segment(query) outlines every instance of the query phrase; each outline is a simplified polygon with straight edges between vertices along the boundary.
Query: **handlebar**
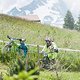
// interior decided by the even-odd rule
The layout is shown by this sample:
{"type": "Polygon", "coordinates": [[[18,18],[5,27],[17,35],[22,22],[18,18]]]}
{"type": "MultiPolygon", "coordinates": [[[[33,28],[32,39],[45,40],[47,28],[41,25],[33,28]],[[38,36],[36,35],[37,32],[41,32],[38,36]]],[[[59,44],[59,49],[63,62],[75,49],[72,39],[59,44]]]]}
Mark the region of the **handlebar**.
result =
{"type": "Polygon", "coordinates": [[[12,38],[8,35],[7,34],[7,38],[11,40],[11,41],[16,40],[18,40],[16,38],[12,38]]]}
{"type": "Polygon", "coordinates": [[[11,41],[15,40],[24,41],[25,43],[26,39],[22,39],[12,38],[8,35],[7,34],[7,38],[11,40],[11,41]]]}

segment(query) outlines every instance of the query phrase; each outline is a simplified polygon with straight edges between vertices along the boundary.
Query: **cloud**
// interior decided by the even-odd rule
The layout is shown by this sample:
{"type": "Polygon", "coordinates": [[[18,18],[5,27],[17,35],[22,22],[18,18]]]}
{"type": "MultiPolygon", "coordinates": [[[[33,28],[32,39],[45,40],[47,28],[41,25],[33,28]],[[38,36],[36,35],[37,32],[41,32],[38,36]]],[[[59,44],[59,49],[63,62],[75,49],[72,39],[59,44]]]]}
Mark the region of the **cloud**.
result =
{"type": "Polygon", "coordinates": [[[34,0],[17,0],[16,7],[20,8],[21,7],[29,4],[34,0]]]}
{"type": "Polygon", "coordinates": [[[9,9],[13,7],[15,5],[16,1],[17,0],[0,0],[0,11],[5,12],[9,9]]]}
{"type": "MultiPolygon", "coordinates": [[[[75,8],[77,8],[80,7],[80,0],[77,0],[75,1],[75,0],[64,0],[64,1],[67,5],[69,9],[72,9],[75,6],[75,8]],[[76,5],[76,6],[75,5],[76,5]]],[[[75,9],[74,9],[75,10],[75,9]]]]}
{"type": "Polygon", "coordinates": [[[80,0],[75,0],[77,1],[73,0],[64,0],[65,4],[66,3],[68,8],[72,13],[75,18],[77,18],[80,13],[80,0]]]}
{"type": "Polygon", "coordinates": [[[0,12],[6,13],[6,12],[14,7],[20,8],[21,7],[29,4],[32,0],[0,0],[0,12]]]}
{"type": "MultiPolygon", "coordinates": [[[[6,12],[10,10],[14,7],[15,7],[19,8],[29,4],[34,0],[0,0],[0,12],[6,13],[6,12]]],[[[75,13],[75,12],[79,13],[80,9],[80,0],[75,0],[77,1],[73,0],[62,0],[67,4],[68,8],[69,9],[73,12],[75,13]]],[[[50,1],[55,2],[59,0],[52,1],[54,0],[48,0],[49,3],[50,1]]]]}

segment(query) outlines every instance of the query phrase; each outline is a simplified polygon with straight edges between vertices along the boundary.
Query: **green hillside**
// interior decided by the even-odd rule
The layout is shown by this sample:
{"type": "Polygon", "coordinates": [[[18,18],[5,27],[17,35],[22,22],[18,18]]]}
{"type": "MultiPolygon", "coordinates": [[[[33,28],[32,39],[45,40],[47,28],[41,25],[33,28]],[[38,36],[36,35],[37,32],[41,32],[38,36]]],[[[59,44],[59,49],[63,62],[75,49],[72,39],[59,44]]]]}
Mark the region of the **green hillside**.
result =
{"type": "Polygon", "coordinates": [[[0,14],[0,40],[8,40],[6,37],[6,35],[9,35],[13,37],[20,38],[26,38],[26,42],[32,44],[37,44],[44,45],[45,43],[44,39],[45,39],[46,36],[52,36],[50,37],[54,38],[55,42],[57,43],[58,47],[65,47],[75,49],[80,49],[80,33],[76,31],[74,31],[63,29],[55,28],[48,25],[44,25],[39,23],[32,22],[20,19],[20,18],[11,17],[9,16],[0,14]]]}
{"type": "MultiPolygon", "coordinates": [[[[36,44],[43,45],[45,44],[45,41],[44,40],[46,36],[48,36],[52,37],[55,41],[57,43],[58,47],[62,48],[63,46],[63,48],[80,49],[80,32],[79,32],[72,30],[62,29],[53,27],[48,25],[44,25],[39,23],[32,22],[13,17],[1,14],[0,15],[0,40],[6,40],[4,41],[8,40],[7,41],[9,40],[5,37],[8,35],[9,35],[16,38],[26,38],[26,43],[32,44],[36,44]]],[[[44,80],[42,79],[47,80],[79,80],[80,78],[80,72],[76,72],[79,71],[80,71],[80,56],[79,52],[59,52],[57,59],[58,59],[59,63],[57,63],[57,68],[58,66],[59,71],[62,70],[60,71],[62,72],[58,72],[58,75],[60,79],[57,79],[56,73],[54,70],[54,72],[43,70],[45,71],[40,71],[41,74],[39,76],[39,80],[44,80]],[[66,72],[67,71],[69,72],[66,72]]],[[[30,59],[33,59],[35,63],[37,59],[41,57],[39,56],[34,52],[33,51],[34,54],[30,54],[29,55],[30,59]],[[36,54],[36,58],[35,59],[35,55],[33,55],[36,54]]],[[[1,53],[0,56],[0,61],[1,59],[0,63],[1,67],[3,66],[0,70],[0,74],[2,72],[6,73],[6,70],[5,70],[3,71],[4,68],[6,69],[7,68],[6,63],[4,66],[3,65],[1,62],[3,60],[1,56],[1,53]]],[[[8,55],[10,54],[4,55],[8,56],[8,57],[5,57],[4,58],[7,63],[7,59],[8,61],[9,59],[10,58],[10,62],[12,58],[12,57],[15,58],[12,56],[10,57],[8,55]]],[[[16,58],[14,59],[17,59],[17,55],[16,58]]],[[[1,44],[0,46],[1,48],[1,44]]],[[[30,49],[32,49],[31,47],[30,49]]],[[[35,48],[34,49],[35,51],[35,48]]]]}
{"type": "Polygon", "coordinates": [[[80,72],[58,72],[58,79],[56,76],[56,72],[44,71],[43,73],[42,71],[39,77],[39,80],[79,80],[80,78],[80,72]],[[45,73],[46,73],[46,74],[45,75],[45,73]]]}

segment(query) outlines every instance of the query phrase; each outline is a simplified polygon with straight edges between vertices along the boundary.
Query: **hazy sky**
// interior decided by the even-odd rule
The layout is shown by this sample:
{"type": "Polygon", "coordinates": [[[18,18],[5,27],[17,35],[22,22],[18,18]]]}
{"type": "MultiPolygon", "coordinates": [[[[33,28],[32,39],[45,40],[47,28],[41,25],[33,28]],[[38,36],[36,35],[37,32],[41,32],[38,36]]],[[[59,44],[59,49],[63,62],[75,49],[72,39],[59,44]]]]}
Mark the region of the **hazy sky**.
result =
{"type": "Polygon", "coordinates": [[[19,8],[30,3],[32,0],[0,0],[0,13],[1,11],[5,12],[11,9],[15,6],[19,8]]]}
{"type": "Polygon", "coordinates": [[[74,7],[79,8],[80,6],[80,0],[62,0],[65,1],[68,7],[71,8],[73,7],[76,8],[74,7]]]}
{"type": "MultiPolygon", "coordinates": [[[[0,12],[5,12],[11,9],[15,6],[19,7],[18,8],[23,6],[24,5],[28,4],[33,0],[0,0],[0,12]]],[[[78,12],[80,9],[80,0],[62,0],[65,1],[68,7],[68,8],[72,10],[72,12],[75,12],[75,8],[78,12]]]]}
{"type": "Polygon", "coordinates": [[[74,16],[78,17],[78,16],[80,13],[80,0],[64,0],[66,3],[68,7],[74,15],[74,16]]]}

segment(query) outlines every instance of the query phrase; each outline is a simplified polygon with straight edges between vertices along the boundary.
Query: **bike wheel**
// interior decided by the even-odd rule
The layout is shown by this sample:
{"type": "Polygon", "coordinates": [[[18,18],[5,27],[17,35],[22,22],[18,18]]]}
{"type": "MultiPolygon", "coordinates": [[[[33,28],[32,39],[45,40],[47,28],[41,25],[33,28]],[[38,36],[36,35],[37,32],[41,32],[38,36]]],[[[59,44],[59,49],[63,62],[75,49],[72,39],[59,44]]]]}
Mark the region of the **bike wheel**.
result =
{"type": "Polygon", "coordinates": [[[10,52],[11,48],[10,47],[6,45],[6,47],[5,45],[2,49],[2,53],[6,53],[10,52]]]}
{"type": "Polygon", "coordinates": [[[38,60],[37,64],[41,70],[44,66],[43,62],[40,58],[40,60],[38,60]]]}

